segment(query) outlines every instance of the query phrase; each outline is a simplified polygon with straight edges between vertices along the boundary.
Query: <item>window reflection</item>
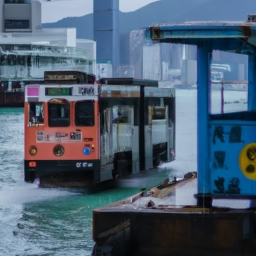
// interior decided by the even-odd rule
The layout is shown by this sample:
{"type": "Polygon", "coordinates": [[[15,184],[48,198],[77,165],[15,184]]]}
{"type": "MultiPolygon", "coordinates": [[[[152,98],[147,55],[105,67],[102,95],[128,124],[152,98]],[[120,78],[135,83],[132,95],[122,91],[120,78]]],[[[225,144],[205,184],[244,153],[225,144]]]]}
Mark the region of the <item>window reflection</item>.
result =
{"type": "Polygon", "coordinates": [[[29,126],[43,126],[44,124],[44,112],[43,103],[41,103],[35,102],[37,103],[31,102],[33,103],[29,103],[29,126]]]}
{"type": "Polygon", "coordinates": [[[112,123],[130,123],[132,122],[131,111],[131,107],[129,106],[114,106],[113,109],[113,118],[112,123]]]}
{"type": "Polygon", "coordinates": [[[66,127],[70,125],[70,106],[69,102],[64,99],[52,99],[48,104],[48,116],[49,120],[48,121],[49,127],[66,127]]]}
{"type": "Polygon", "coordinates": [[[75,107],[75,125],[78,126],[94,126],[94,101],[92,100],[88,100],[84,101],[76,102],[75,107]]]}

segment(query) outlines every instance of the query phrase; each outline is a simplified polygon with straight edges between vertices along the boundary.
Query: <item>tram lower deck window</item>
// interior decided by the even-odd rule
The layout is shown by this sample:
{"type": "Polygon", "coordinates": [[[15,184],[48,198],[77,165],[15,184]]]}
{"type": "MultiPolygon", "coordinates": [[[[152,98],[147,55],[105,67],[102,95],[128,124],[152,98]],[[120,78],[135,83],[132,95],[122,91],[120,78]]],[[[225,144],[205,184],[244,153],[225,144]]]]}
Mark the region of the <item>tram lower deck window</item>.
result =
{"type": "Polygon", "coordinates": [[[76,102],[75,107],[75,125],[78,126],[94,126],[94,101],[92,100],[85,100],[87,101],[82,101],[76,102]]]}
{"type": "Polygon", "coordinates": [[[49,127],[68,127],[70,124],[70,107],[69,103],[63,103],[59,104],[55,103],[48,103],[48,115],[49,119],[48,121],[49,127]]]}
{"type": "Polygon", "coordinates": [[[29,126],[43,126],[44,124],[44,112],[43,103],[41,103],[37,102],[37,103],[32,102],[30,103],[29,104],[29,126]]]}

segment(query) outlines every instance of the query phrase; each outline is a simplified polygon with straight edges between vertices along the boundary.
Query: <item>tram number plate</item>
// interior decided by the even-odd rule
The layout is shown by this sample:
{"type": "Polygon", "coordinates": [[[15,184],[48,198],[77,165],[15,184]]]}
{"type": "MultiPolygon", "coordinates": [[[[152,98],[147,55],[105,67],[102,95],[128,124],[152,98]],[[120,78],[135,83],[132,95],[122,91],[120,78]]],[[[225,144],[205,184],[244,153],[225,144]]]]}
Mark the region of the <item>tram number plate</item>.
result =
{"type": "Polygon", "coordinates": [[[82,137],[80,132],[74,132],[70,133],[70,140],[81,140],[82,137]]]}
{"type": "Polygon", "coordinates": [[[93,163],[83,162],[77,162],[76,165],[77,168],[89,167],[93,167],[93,163]]]}

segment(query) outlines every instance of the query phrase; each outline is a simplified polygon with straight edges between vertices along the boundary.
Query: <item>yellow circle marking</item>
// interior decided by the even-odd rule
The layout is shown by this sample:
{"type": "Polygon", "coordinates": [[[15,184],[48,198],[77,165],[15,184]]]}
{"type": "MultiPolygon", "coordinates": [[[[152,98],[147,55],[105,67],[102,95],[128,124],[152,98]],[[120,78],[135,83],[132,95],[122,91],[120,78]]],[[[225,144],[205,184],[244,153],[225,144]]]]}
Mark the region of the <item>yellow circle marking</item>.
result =
{"type": "Polygon", "coordinates": [[[248,179],[256,180],[256,143],[251,143],[247,145],[241,150],[239,158],[239,165],[242,172],[248,179]]]}

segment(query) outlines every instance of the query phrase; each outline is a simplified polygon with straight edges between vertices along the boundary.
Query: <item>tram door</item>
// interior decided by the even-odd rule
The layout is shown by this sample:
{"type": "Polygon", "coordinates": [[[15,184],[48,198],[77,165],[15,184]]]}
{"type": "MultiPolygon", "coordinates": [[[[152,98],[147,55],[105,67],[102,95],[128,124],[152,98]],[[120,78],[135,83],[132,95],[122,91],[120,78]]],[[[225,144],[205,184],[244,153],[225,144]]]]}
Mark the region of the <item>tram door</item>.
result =
{"type": "Polygon", "coordinates": [[[159,166],[163,162],[168,160],[167,148],[169,147],[168,120],[168,106],[164,104],[163,98],[156,98],[149,100],[148,113],[148,127],[146,124],[145,139],[145,145],[146,165],[146,169],[148,169],[159,166]]]}
{"type": "Polygon", "coordinates": [[[113,146],[113,138],[112,119],[112,108],[107,108],[103,113],[103,121],[104,119],[101,129],[101,149],[100,147],[101,153],[101,165],[105,165],[110,164],[113,160],[114,151],[113,146]]]}
{"type": "Polygon", "coordinates": [[[133,172],[133,160],[136,154],[136,146],[134,142],[134,110],[133,106],[121,105],[117,105],[112,107],[112,118],[113,140],[113,147],[115,152],[114,162],[116,174],[120,176],[124,176],[133,172]]]}

